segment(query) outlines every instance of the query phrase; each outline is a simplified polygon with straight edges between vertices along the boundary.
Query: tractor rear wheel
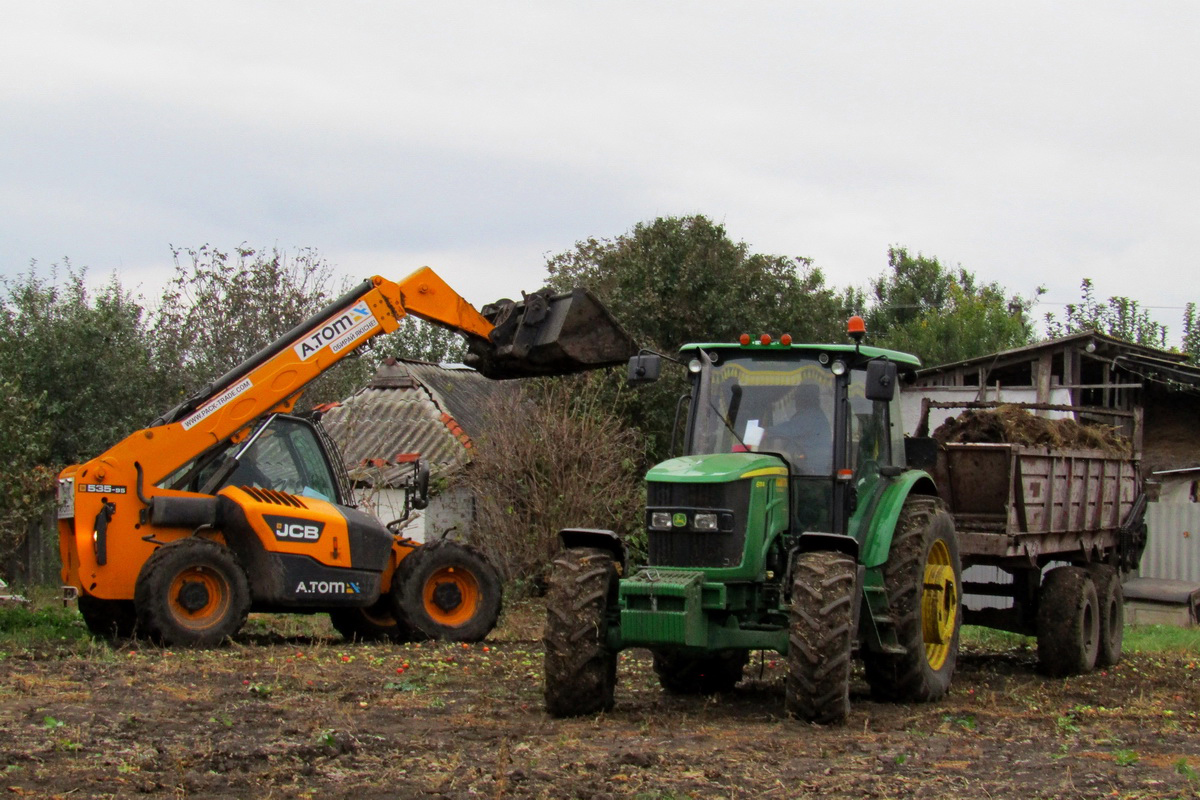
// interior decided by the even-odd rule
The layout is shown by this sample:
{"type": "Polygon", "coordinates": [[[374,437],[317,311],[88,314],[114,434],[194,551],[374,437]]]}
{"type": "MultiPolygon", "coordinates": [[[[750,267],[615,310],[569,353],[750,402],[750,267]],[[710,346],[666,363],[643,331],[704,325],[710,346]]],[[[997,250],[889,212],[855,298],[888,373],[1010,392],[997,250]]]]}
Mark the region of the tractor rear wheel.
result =
{"type": "Polygon", "coordinates": [[[377,642],[388,641],[401,644],[426,638],[423,634],[407,626],[397,619],[393,611],[393,598],[389,595],[384,595],[374,604],[368,607],[331,609],[329,613],[331,624],[348,641],[377,642]]]}
{"type": "Polygon", "coordinates": [[[607,646],[608,612],[615,606],[618,584],[616,564],[612,554],[599,548],[577,547],[560,552],[553,562],[547,597],[547,616],[544,631],[544,696],[547,712],[554,717],[576,716],[610,710],[613,706],[616,677],[617,654],[607,646]]]}
{"type": "Polygon", "coordinates": [[[890,610],[903,653],[883,653],[864,650],[865,676],[875,699],[897,702],[927,702],[939,699],[949,690],[958,654],[961,623],[961,566],[952,517],[938,498],[910,495],[901,510],[893,536],[888,559],[883,569],[890,610]]]}
{"type": "Polygon", "coordinates": [[[853,559],[839,552],[819,551],[801,554],[794,566],[785,702],[788,713],[800,719],[821,724],[842,724],[849,715],[849,689],[852,650],[856,635],[853,626],[857,566],[853,559]]]}
{"type": "Polygon", "coordinates": [[[1048,571],[1043,578],[1039,594],[1037,618],[1037,642],[1039,666],[1047,675],[1060,676],[1090,673],[1096,664],[1101,639],[1100,610],[1095,586],[1086,569],[1073,566],[1062,566],[1048,571]]]}
{"type": "Polygon", "coordinates": [[[443,540],[420,546],[401,561],[393,580],[393,613],[400,624],[435,639],[476,643],[486,637],[495,626],[502,607],[502,591],[500,579],[494,567],[477,551],[456,542],[443,540]]]}
{"type": "Polygon", "coordinates": [[[210,540],[192,537],[160,546],[144,564],[135,587],[135,602],[139,628],[166,645],[189,647],[204,647],[216,645],[239,631],[246,619],[250,604],[250,596],[246,574],[231,551],[224,546],[210,540]]]}
{"type": "Polygon", "coordinates": [[[134,603],[128,600],[108,600],[80,594],[77,601],[79,610],[88,629],[94,636],[115,641],[133,638],[135,634],[137,619],[134,603]]]}
{"type": "Polygon", "coordinates": [[[1124,625],[1124,606],[1123,591],[1119,574],[1115,568],[1107,564],[1093,563],[1086,567],[1095,587],[1098,601],[1100,633],[1096,665],[1102,667],[1112,666],[1120,662],[1122,653],[1124,625]]]}
{"type": "Polygon", "coordinates": [[[742,678],[745,665],[749,662],[749,652],[742,650],[727,650],[703,656],[696,656],[674,651],[656,650],[652,652],[654,670],[663,689],[674,694],[712,694],[730,692],[742,678]]]}

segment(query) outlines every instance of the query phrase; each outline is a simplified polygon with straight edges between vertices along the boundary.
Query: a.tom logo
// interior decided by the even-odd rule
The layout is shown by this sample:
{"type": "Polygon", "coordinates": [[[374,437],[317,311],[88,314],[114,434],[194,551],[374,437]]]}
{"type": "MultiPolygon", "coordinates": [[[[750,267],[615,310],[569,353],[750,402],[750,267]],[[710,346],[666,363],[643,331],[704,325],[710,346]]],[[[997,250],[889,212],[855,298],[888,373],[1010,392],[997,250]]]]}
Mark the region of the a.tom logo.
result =
{"type": "Polygon", "coordinates": [[[326,581],[312,580],[306,581],[302,580],[297,583],[295,594],[341,595],[362,593],[357,582],[341,581],[326,581]]]}
{"type": "Polygon", "coordinates": [[[305,542],[314,542],[319,540],[325,524],[319,521],[307,520],[288,517],[265,515],[264,519],[271,528],[277,540],[282,541],[305,542]]]}
{"type": "Polygon", "coordinates": [[[308,333],[293,349],[301,360],[307,360],[328,345],[334,354],[339,352],[352,344],[366,333],[378,327],[378,322],[366,302],[360,302],[339,313],[308,333]]]}

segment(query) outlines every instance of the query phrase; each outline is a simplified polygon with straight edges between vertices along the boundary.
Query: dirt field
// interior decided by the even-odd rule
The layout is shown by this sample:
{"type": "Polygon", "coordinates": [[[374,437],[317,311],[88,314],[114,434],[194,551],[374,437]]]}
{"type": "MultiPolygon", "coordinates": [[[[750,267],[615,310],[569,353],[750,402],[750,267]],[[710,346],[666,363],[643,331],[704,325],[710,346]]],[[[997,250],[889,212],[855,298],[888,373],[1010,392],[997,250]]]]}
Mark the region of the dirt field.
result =
{"type": "Polygon", "coordinates": [[[658,688],[644,652],[627,652],[621,663],[616,710],[598,718],[550,720],[541,709],[541,611],[531,602],[507,613],[486,645],[347,645],[331,635],[283,635],[294,622],[259,621],[232,646],[209,652],[174,652],[143,644],[10,650],[0,661],[0,786],[8,796],[54,797],[421,798],[619,798],[882,797],[977,798],[1108,797],[1167,798],[1200,796],[1200,656],[1130,656],[1108,673],[1055,681],[1035,674],[1033,652],[972,648],[964,653],[951,697],[930,706],[896,706],[871,703],[859,683],[849,725],[826,730],[782,718],[782,664],[769,654],[753,661],[750,676],[733,694],[710,699],[667,696],[658,688]]]}

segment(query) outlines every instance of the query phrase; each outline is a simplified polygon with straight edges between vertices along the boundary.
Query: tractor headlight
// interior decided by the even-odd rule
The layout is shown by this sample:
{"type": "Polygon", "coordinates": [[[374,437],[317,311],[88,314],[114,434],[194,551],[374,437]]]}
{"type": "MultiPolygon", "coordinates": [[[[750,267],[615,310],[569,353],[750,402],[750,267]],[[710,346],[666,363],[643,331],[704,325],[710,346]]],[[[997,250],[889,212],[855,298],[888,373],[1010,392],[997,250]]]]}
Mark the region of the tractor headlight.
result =
{"type": "Polygon", "coordinates": [[[664,511],[653,511],[651,515],[649,527],[654,530],[669,530],[672,526],[672,516],[670,512],[664,511]]]}
{"type": "Polygon", "coordinates": [[[718,524],[718,515],[715,513],[696,513],[693,518],[693,528],[698,531],[716,531],[719,529],[718,524]]]}

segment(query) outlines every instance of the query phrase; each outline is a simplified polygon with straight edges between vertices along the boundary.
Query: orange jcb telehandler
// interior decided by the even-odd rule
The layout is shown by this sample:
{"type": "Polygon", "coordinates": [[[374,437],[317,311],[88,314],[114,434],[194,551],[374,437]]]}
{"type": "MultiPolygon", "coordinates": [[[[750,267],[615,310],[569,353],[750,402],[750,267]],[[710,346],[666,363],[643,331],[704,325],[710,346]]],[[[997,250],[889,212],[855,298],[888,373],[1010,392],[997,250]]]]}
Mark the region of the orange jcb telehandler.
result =
{"type": "MultiPolygon", "coordinates": [[[[484,306],[482,315],[426,267],[398,282],[372,277],[158,419],[90,461],[63,469],[58,482],[58,515],[64,591],[75,596],[88,629],[101,636],[144,635],[171,646],[210,646],[239,631],[250,611],[328,612],[337,630],[349,637],[402,640],[422,636],[478,641],[493,628],[500,606],[500,582],[485,557],[449,540],[421,546],[354,507],[343,464],[318,420],[290,414],[305,385],[379,334],[393,331],[407,313],[464,334],[468,342],[468,362],[493,379],[568,373],[623,362],[636,348],[606,310],[584,289],[556,295],[544,291],[484,306]]],[[[423,508],[428,492],[428,468],[418,464],[409,483],[409,505],[423,508]]]]}

